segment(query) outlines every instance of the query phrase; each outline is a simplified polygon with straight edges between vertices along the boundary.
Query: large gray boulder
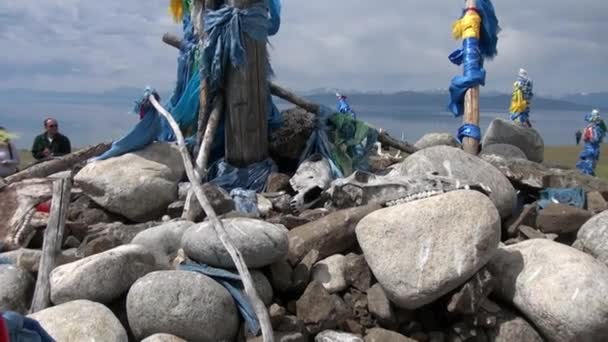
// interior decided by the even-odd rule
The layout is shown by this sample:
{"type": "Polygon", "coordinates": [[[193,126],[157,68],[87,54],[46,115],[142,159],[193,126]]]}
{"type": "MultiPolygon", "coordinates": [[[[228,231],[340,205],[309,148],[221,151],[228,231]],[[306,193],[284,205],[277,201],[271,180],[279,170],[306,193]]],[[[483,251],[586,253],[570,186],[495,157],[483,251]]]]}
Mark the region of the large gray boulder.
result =
{"type": "Polygon", "coordinates": [[[60,304],[79,299],[84,299],[102,303],[109,303],[126,293],[133,283],[138,279],[148,273],[154,271],[156,266],[154,256],[147,248],[135,245],[126,245],[55,268],[50,274],[51,299],[53,303],[60,304]]]}
{"type": "Polygon", "coordinates": [[[608,266],[608,211],[605,211],[595,216],[585,223],[578,232],[577,239],[578,237],[578,244],[583,251],[593,256],[608,266]]]}
{"type": "Polygon", "coordinates": [[[523,127],[506,120],[498,118],[491,123],[486,132],[482,142],[482,146],[489,146],[495,144],[507,144],[516,146],[523,151],[529,160],[539,163],[543,161],[544,155],[544,142],[541,135],[533,128],[523,127]]]}
{"type": "Polygon", "coordinates": [[[498,209],[502,218],[507,218],[512,215],[516,201],[516,194],[514,188],[506,177],[501,172],[491,165],[478,157],[469,154],[459,149],[446,146],[438,146],[422,150],[410,156],[398,166],[401,172],[410,176],[420,176],[435,172],[442,176],[454,177],[460,180],[483,184],[492,190],[490,197],[498,209]]]}
{"type": "Polygon", "coordinates": [[[500,217],[493,203],[484,195],[478,192],[465,190],[451,192],[438,196],[376,211],[361,220],[356,229],[357,238],[367,261],[373,273],[386,292],[388,298],[398,306],[407,309],[415,309],[432,302],[463,284],[488,262],[495,252],[499,244],[501,228],[500,217]]]}
{"type": "Polygon", "coordinates": [[[155,143],[142,150],[106,160],[92,162],[82,169],[75,177],[75,181],[90,198],[106,210],[123,216],[133,221],[144,222],[161,216],[164,211],[170,204],[177,200],[178,194],[178,184],[184,173],[183,163],[177,147],[167,144],[155,143]]]}
{"type": "Polygon", "coordinates": [[[43,310],[29,316],[31,318],[38,321],[41,325],[56,341],[69,342],[95,341],[120,342],[128,342],[127,333],[116,316],[104,305],[86,300],[77,300],[43,310]]]}
{"type": "Polygon", "coordinates": [[[452,135],[448,133],[430,133],[426,134],[415,143],[414,147],[419,150],[425,149],[430,147],[439,146],[443,146],[460,147],[461,145],[456,138],[452,135]]]}
{"type": "Polygon", "coordinates": [[[511,303],[531,321],[549,341],[604,341],[608,339],[608,269],[605,265],[586,254],[565,245],[543,239],[530,240],[506,247],[501,247],[490,263],[490,269],[497,279],[499,285],[494,292],[504,300],[511,303]]]}
{"type": "Polygon", "coordinates": [[[211,342],[218,341],[233,341],[237,334],[239,325],[239,318],[234,301],[226,289],[210,278],[198,273],[182,271],[162,271],[151,273],[140,279],[131,287],[127,297],[127,311],[129,323],[135,337],[139,340],[158,333],[165,333],[174,335],[189,341],[211,342]]]}
{"type": "Polygon", "coordinates": [[[11,264],[0,264],[0,311],[13,311],[23,314],[28,311],[31,298],[34,288],[34,278],[25,270],[11,264]]]}
{"type": "Polygon", "coordinates": [[[478,157],[482,158],[487,155],[495,155],[507,159],[522,159],[527,160],[526,154],[519,148],[513,145],[505,144],[491,144],[493,145],[484,146],[478,157]]]}
{"type": "Polygon", "coordinates": [[[139,245],[144,246],[155,255],[157,265],[168,266],[175,257],[181,246],[181,240],[186,230],[195,224],[188,221],[180,221],[178,222],[172,222],[145,230],[135,236],[135,238],[130,242],[135,245],[139,245]]]}
{"type": "MultiPolygon", "coordinates": [[[[235,247],[240,251],[248,267],[253,268],[259,268],[267,266],[285,258],[288,252],[288,232],[286,228],[258,220],[246,218],[223,219],[224,226],[235,247]]],[[[189,257],[197,261],[214,267],[227,268],[236,268],[231,258],[219,239],[210,222],[204,223],[190,227],[182,237],[182,248],[189,257]]]]}

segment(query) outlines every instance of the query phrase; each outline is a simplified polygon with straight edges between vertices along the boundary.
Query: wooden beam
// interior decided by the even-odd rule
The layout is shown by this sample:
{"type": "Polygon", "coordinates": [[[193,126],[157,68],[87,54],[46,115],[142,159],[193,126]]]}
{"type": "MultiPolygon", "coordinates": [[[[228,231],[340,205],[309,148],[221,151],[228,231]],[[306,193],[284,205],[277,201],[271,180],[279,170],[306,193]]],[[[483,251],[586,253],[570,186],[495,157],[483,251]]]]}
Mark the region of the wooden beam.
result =
{"type": "Polygon", "coordinates": [[[165,117],[169,123],[176,136],[179,150],[183,160],[187,175],[197,198],[206,214],[220,241],[226,249],[235,265],[243,283],[244,288],[249,300],[253,307],[261,327],[264,342],[274,342],[272,327],[267,309],[256,292],[251,275],[243,258],[239,250],[233,245],[229,236],[226,231],[222,222],[218,217],[203,190],[200,179],[195,176],[195,171],[182,134],[179,126],[170,113],[165,110],[156,100],[154,96],[150,96],[149,100],[161,115],[165,117]]]}
{"type": "MultiPolygon", "coordinates": [[[[244,34],[242,38],[246,56],[246,64],[237,69],[231,66],[228,68],[224,84],[226,100],[225,135],[225,159],[231,165],[241,168],[267,159],[269,152],[267,114],[268,116],[268,93],[267,66],[268,62],[266,41],[260,42],[244,34]]],[[[227,5],[242,9],[264,2],[266,0],[228,0],[227,5]]]]}
{"type": "Polygon", "coordinates": [[[111,143],[102,143],[55,159],[54,159],[39,163],[31,166],[13,175],[6,178],[5,181],[8,184],[31,178],[43,178],[58,172],[61,172],[72,168],[76,165],[94,157],[101,155],[111,148],[111,143]]]}
{"type": "MultiPolygon", "coordinates": [[[[480,90],[479,86],[477,86],[468,90],[465,95],[465,99],[463,123],[466,124],[471,124],[479,126],[479,102],[480,90]]],[[[478,155],[479,151],[479,142],[471,137],[464,137],[462,143],[464,151],[473,155],[478,155]]],[[[466,8],[475,9],[475,0],[466,0],[466,8]]]]}
{"type": "Polygon", "coordinates": [[[162,38],[162,41],[165,43],[178,49],[181,49],[181,39],[177,36],[173,34],[169,33],[165,33],[162,38]]]}
{"type": "MultiPolygon", "coordinates": [[[[321,106],[317,104],[299,96],[292,92],[272,82],[270,84],[270,88],[272,95],[276,96],[297,106],[302,108],[311,113],[319,115],[321,106]]],[[[379,134],[378,141],[385,146],[391,147],[409,154],[417,153],[417,149],[412,145],[407,142],[401,141],[392,137],[386,131],[379,130],[379,134]]]]}
{"type": "Polygon", "coordinates": [[[70,202],[72,181],[70,177],[56,180],[53,184],[53,195],[51,205],[51,212],[46,230],[44,236],[42,255],[33,299],[30,313],[34,313],[44,309],[51,305],[50,296],[50,274],[56,265],[56,258],[60,254],[63,241],[64,232],[68,209],[70,202]]]}
{"type": "MultiPolygon", "coordinates": [[[[215,100],[214,107],[209,120],[195,165],[195,175],[199,180],[206,177],[209,158],[213,141],[224,108],[224,98],[222,94],[219,94],[215,100]]],[[[188,193],[185,203],[184,210],[182,216],[185,220],[194,221],[196,212],[193,208],[196,198],[192,188],[188,193]]]]}

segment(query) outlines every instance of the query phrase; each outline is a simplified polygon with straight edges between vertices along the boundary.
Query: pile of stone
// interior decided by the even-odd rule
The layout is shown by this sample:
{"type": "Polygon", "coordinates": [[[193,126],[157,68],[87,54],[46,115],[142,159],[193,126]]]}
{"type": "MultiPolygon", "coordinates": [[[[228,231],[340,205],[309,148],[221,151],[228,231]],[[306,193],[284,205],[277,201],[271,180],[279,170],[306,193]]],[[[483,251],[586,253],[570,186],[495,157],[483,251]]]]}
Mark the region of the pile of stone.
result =
{"type": "MultiPolygon", "coordinates": [[[[303,210],[294,211],[294,170],[288,160],[296,158],[306,141],[297,111],[290,111],[292,125],[284,128],[291,135],[305,138],[291,142],[297,146],[274,148],[275,157],[286,162],[268,180],[268,191],[257,196],[257,213],[239,213],[232,197],[222,189],[206,183],[205,191],[251,271],[256,290],[269,312],[276,341],[354,342],[543,341],[606,341],[608,332],[608,182],[542,164],[543,144],[538,132],[496,119],[484,138],[480,158],[464,153],[454,138],[445,134],[427,135],[415,145],[421,150],[399,162],[374,155],[377,177],[357,175],[331,183],[321,189],[303,210]],[[587,201],[584,209],[556,203],[542,209],[537,205],[538,193],[547,187],[578,187],[585,189],[587,201]]],[[[216,279],[179,268],[185,261],[233,271],[235,265],[201,210],[194,223],[181,218],[190,184],[183,182],[184,172],[178,151],[173,146],[156,144],[143,151],[88,165],[77,174],[62,254],[50,276],[50,308],[31,314],[57,341],[262,341],[262,336],[252,336],[230,292],[216,279]]],[[[28,313],[40,256],[41,228],[15,228],[0,222],[0,238],[11,241],[12,251],[0,254],[0,260],[10,261],[0,266],[0,309],[28,313]]],[[[0,193],[0,202],[9,204],[1,215],[8,223],[23,203],[48,200],[48,185],[43,179],[7,185],[0,193]]],[[[37,213],[37,227],[43,228],[48,217],[37,213]]]]}

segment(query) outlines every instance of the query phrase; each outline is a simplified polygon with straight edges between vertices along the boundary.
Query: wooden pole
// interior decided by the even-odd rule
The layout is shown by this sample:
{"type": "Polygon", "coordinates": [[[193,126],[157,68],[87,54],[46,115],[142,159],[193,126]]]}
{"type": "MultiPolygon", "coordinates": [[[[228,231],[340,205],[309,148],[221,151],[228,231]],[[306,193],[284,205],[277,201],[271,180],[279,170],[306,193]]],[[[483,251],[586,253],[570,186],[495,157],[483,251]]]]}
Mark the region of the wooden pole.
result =
{"type": "MultiPolygon", "coordinates": [[[[463,123],[466,124],[471,124],[479,126],[479,102],[480,90],[479,86],[475,86],[467,91],[465,95],[465,99],[463,123]]],[[[472,138],[468,137],[464,137],[462,143],[464,151],[470,154],[474,155],[478,155],[479,151],[479,142],[472,138]]],[[[466,8],[475,8],[475,0],[466,0],[466,8]]]]}
{"type": "Polygon", "coordinates": [[[72,181],[70,177],[56,180],[53,184],[53,195],[51,205],[51,212],[46,230],[44,236],[42,255],[39,268],[38,276],[30,313],[34,313],[49,307],[51,303],[50,298],[50,274],[56,265],[56,258],[61,251],[61,247],[63,242],[64,230],[70,202],[72,181]]]}
{"type": "Polygon", "coordinates": [[[261,327],[264,342],[274,342],[272,327],[267,309],[256,292],[251,275],[243,258],[239,250],[233,245],[229,236],[226,231],[222,222],[217,216],[203,190],[200,179],[195,176],[195,171],[182,134],[179,126],[170,113],[165,110],[156,100],[154,96],[150,96],[149,100],[162,116],[166,118],[175,134],[177,139],[179,150],[183,160],[187,175],[197,198],[210,221],[220,241],[226,249],[235,265],[240,276],[246,293],[255,311],[261,327]]]}
{"type": "MultiPolygon", "coordinates": [[[[268,109],[267,99],[268,95],[267,64],[267,51],[266,42],[257,41],[243,33],[243,41],[246,54],[246,64],[237,69],[231,66],[228,68],[225,82],[226,114],[225,129],[226,133],[225,156],[227,162],[236,167],[242,168],[257,162],[265,160],[268,156],[268,125],[267,121],[268,109]]],[[[266,0],[228,0],[227,5],[237,8],[243,9],[265,1],[266,0]]]]}

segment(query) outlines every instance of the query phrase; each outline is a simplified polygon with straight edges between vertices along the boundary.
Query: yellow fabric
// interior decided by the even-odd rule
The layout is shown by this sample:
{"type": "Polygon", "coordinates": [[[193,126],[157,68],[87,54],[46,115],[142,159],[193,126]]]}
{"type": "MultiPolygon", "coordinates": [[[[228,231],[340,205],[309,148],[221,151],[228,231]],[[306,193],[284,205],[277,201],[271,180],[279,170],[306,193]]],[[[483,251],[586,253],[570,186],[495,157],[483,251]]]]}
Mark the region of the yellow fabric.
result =
{"type": "Polygon", "coordinates": [[[183,4],[182,0],[170,0],[169,11],[174,21],[177,23],[181,22],[184,13],[183,4]]]}
{"type": "Polygon", "coordinates": [[[524,95],[522,90],[518,87],[516,86],[513,93],[510,109],[510,113],[520,113],[525,112],[528,107],[528,102],[524,99],[524,95]]]}
{"type": "Polygon", "coordinates": [[[471,10],[466,12],[464,16],[453,24],[453,35],[454,39],[458,39],[475,38],[480,39],[481,18],[477,12],[471,10]]]}
{"type": "Polygon", "coordinates": [[[17,135],[10,133],[5,130],[0,129],[0,143],[5,143],[9,141],[17,138],[17,135]]]}

